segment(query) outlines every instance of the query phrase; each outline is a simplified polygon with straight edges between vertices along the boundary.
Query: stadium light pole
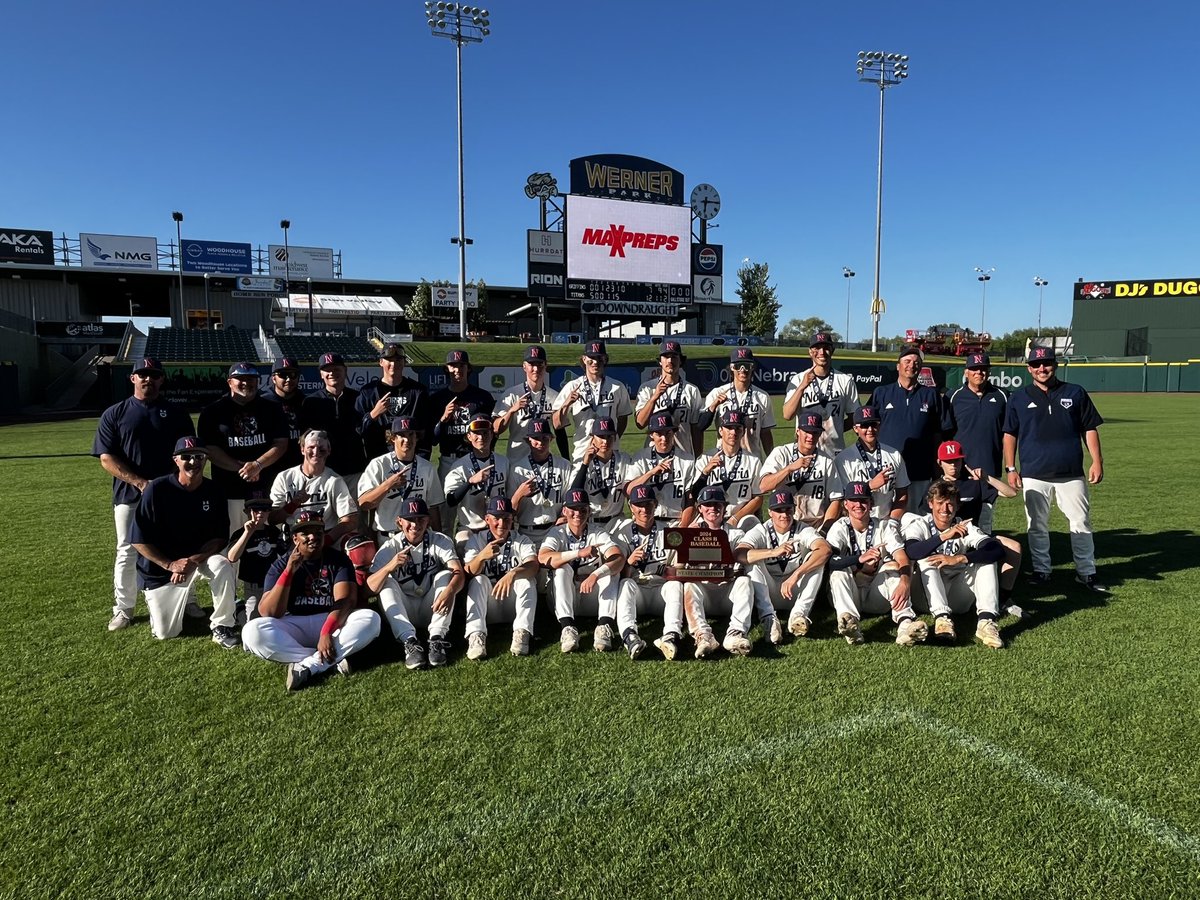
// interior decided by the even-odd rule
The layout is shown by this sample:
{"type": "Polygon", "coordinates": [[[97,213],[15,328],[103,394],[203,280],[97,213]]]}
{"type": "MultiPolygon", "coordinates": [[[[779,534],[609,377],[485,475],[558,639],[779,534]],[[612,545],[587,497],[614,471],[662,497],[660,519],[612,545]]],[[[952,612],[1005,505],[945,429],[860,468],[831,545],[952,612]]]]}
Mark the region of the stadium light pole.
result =
{"type": "Polygon", "coordinates": [[[181,224],[184,218],[183,212],[177,211],[172,211],[172,218],[176,224],[177,230],[178,266],[178,279],[180,310],[182,315],[183,307],[183,283],[182,260],[181,231],[181,224]]]}
{"type": "Polygon", "coordinates": [[[290,228],[290,220],[283,218],[280,222],[280,226],[283,232],[285,254],[284,258],[285,278],[285,294],[287,298],[287,310],[285,318],[285,327],[287,327],[287,322],[292,316],[292,311],[290,299],[290,254],[288,242],[288,232],[290,228]]]}
{"type": "Polygon", "coordinates": [[[308,308],[309,330],[311,336],[314,332],[313,295],[312,288],[312,280],[311,276],[307,276],[308,302],[308,308]]]}
{"type": "Polygon", "coordinates": [[[974,269],[979,274],[977,280],[981,282],[982,287],[981,310],[981,322],[980,333],[985,333],[986,295],[987,284],[991,279],[991,274],[995,271],[995,267],[991,267],[986,270],[978,266],[974,269]]]}
{"type": "Polygon", "coordinates": [[[211,309],[209,287],[210,273],[203,272],[206,315],[206,321],[205,330],[212,330],[211,309]]]}
{"type": "Polygon", "coordinates": [[[1043,298],[1044,287],[1050,283],[1045,279],[1035,274],[1033,281],[1038,288],[1039,292],[1039,301],[1037,325],[1037,337],[1041,337],[1043,298]]]}
{"type": "Polygon", "coordinates": [[[847,300],[846,331],[844,337],[844,345],[848,347],[850,340],[849,336],[850,330],[851,304],[851,279],[857,274],[848,267],[843,267],[843,276],[846,280],[847,286],[847,300]]]}
{"type": "Polygon", "coordinates": [[[879,87],[879,131],[877,177],[877,204],[874,288],[871,309],[873,322],[872,351],[878,351],[879,323],[884,306],[880,296],[880,273],[882,214],[882,195],[884,140],[884,97],[887,88],[899,84],[908,77],[908,55],[875,51],[859,51],[857,59],[857,72],[860,82],[875,84],[879,87]]]}
{"type": "Polygon", "coordinates": [[[453,2],[426,0],[425,7],[428,24],[434,35],[450,39],[455,43],[456,51],[457,112],[458,134],[458,207],[459,229],[457,237],[450,240],[459,246],[459,269],[458,296],[460,341],[465,341],[467,337],[465,322],[466,246],[472,242],[465,237],[465,194],[463,138],[462,79],[462,49],[464,43],[481,43],[490,33],[490,23],[488,10],[453,2]]]}

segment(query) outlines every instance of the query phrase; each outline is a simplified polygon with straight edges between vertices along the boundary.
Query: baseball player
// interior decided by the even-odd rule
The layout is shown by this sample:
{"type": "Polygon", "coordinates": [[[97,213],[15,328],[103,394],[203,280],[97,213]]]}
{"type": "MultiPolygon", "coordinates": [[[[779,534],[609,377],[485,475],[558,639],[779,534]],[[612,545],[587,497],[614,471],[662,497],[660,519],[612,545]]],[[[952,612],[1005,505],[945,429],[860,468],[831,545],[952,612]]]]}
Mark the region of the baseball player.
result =
{"type": "Polygon", "coordinates": [[[577,464],[571,480],[571,489],[585,491],[590,498],[591,506],[590,522],[595,525],[606,528],[622,515],[625,501],[624,490],[631,476],[637,473],[629,455],[618,448],[619,437],[616,423],[609,417],[594,423],[592,436],[583,457],[577,464]]]}
{"type": "Polygon", "coordinates": [[[1004,549],[1000,542],[957,516],[958,490],[953,484],[939,480],[932,484],[926,496],[931,513],[924,516],[907,514],[902,529],[907,557],[917,563],[918,574],[928,602],[929,610],[935,617],[934,637],[953,642],[957,638],[951,615],[974,609],[977,616],[976,641],[997,650],[1004,646],[995,621],[999,611],[998,564],[1004,557],[1004,549]]]}
{"type": "MultiPolygon", "coordinates": [[[[722,644],[717,643],[710,620],[713,615],[729,615],[729,622],[723,645],[730,654],[745,656],[751,652],[751,643],[748,637],[754,603],[754,589],[748,576],[740,574],[728,579],[716,582],[687,582],[683,588],[681,605],[675,593],[665,594],[664,635],[654,643],[668,661],[676,658],[685,609],[695,645],[695,658],[710,657],[722,644]]],[[[702,529],[725,531],[731,548],[736,547],[743,538],[743,531],[729,524],[725,492],[718,484],[701,488],[698,498],[699,517],[695,527],[702,529]]],[[[770,622],[764,621],[764,628],[770,630],[770,622]]]]}
{"type": "Polygon", "coordinates": [[[241,625],[257,617],[257,608],[267,574],[275,560],[290,551],[292,545],[281,527],[270,523],[268,518],[272,507],[270,498],[259,497],[246,500],[244,505],[248,521],[231,535],[224,554],[230,563],[239,565],[239,574],[245,586],[246,601],[238,604],[236,618],[241,625]]]}
{"type": "Polygon", "coordinates": [[[738,562],[751,567],[750,574],[756,595],[756,605],[764,621],[764,629],[769,635],[775,623],[766,621],[768,617],[777,621],[776,610],[789,609],[788,631],[799,638],[808,634],[811,624],[811,611],[823,580],[825,564],[833,553],[830,546],[815,529],[795,519],[795,497],[789,489],[778,489],[769,494],[769,520],[746,532],[736,547],[738,562]]]}
{"type": "Polygon", "coordinates": [[[1097,579],[1088,485],[1099,485],[1105,476],[1098,428],[1104,423],[1086,390],[1056,378],[1057,363],[1052,348],[1031,347],[1027,362],[1032,383],[1010,396],[1005,422],[1004,461],[1009,485],[1023,491],[1033,572],[1031,582],[1036,585],[1049,583],[1051,567],[1049,532],[1049,514],[1052,497],[1068,520],[1077,581],[1093,592],[1108,593],[1107,587],[1097,579]],[[1092,461],[1084,477],[1081,437],[1092,461]],[[1019,474],[1015,463],[1019,454],[1021,469],[1019,474]]]}
{"type": "Polygon", "coordinates": [[[727,517],[733,527],[746,531],[759,524],[758,514],[761,507],[761,496],[757,493],[760,479],[761,458],[745,447],[746,419],[743,411],[731,409],[723,413],[720,422],[717,445],[696,463],[696,479],[691,490],[696,495],[704,485],[719,485],[728,501],[727,517]]]}
{"type": "Polygon", "coordinates": [[[553,526],[561,522],[561,507],[571,480],[570,463],[565,459],[551,453],[551,443],[554,433],[549,418],[540,418],[530,421],[525,438],[529,452],[522,458],[510,460],[510,483],[515,486],[511,497],[513,506],[518,518],[518,531],[539,546],[547,531],[553,526]]]}
{"type": "Polygon", "coordinates": [[[591,500],[586,490],[570,489],[563,507],[565,523],[550,529],[538,550],[539,563],[551,571],[551,589],[556,617],[561,627],[561,651],[568,654],[579,647],[579,636],[575,616],[581,605],[596,609],[598,620],[593,642],[594,650],[602,652],[614,648],[619,577],[625,563],[625,556],[606,531],[590,523],[591,500]]]}
{"type": "Polygon", "coordinates": [[[590,440],[601,420],[615,423],[615,433],[618,438],[624,433],[629,415],[633,412],[631,400],[624,384],[605,375],[608,357],[604,341],[596,340],[586,344],[584,354],[579,358],[586,374],[564,384],[553,405],[555,428],[566,428],[569,422],[574,427],[572,462],[578,466],[592,445],[590,440]]]}
{"type": "Polygon", "coordinates": [[[662,524],[676,526],[693,518],[694,512],[690,500],[690,488],[696,479],[694,457],[676,444],[677,427],[670,413],[655,413],[648,422],[651,446],[639,452],[633,459],[633,469],[635,473],[628,483],[625,491],[630,494],[634,487],[641,485],[652,486],[658,499],[654,518],[662,524]]]}
{"type": "Polygon", "coordinates": [[[511,465],[527,457],[529,450],[526,441],[532,422],[551,416],[558,393],[548,385],[546,352],[544,347],[534,345],[526,348],[522,364],[525,374],[525,381],[501,400],[498,412],[493,421],[493,427],[497,438],[507,430],[509,435],[507,453],[511,465]]]}
{"type": "MultiPolygon", "coordinates": [[[[489,392],[469,383],[469,377],[473,369],[467,351],[455,348],[447,353],[444,366],[448,383],[446,387],[433,394],[429,402],[432,414],[438,418],[433,435],[439,446],[438,475],[444,485],[451,469],[472,451],[467,437],[469,424],[479,415],[491,416],[495,407],[495,399],[489,392]]],[[[446,516],[446,528],[452,527],[453,516],[446,516]]]]}
{"type": "Polygon", "coordinates": [[[407,499],[419,497],[425,500],[431,515],[430,527],[437,532],[442,530],[441,507],[445,499],[442,483],[433,464],[419,453],[421,428],[417,420],[408,416],[398,416],[391,421],[392,450],[370,461],[360,479],[359,508],[373,513],[373,522],[380,544],[395,533],[395,523],[407,499]]]}
{"type": "Polygon", "coordinates": [[[299,443],[302,432],[300,424],[301,410],[305,397],[300,388],[300,369],[297,360],[289,357],[281,357],[275,361],[269,383],[260,390],[261,397],[268,402],[277,406],[286,424],[288,437],[287,447],[283,456],[264,472],[262,479],[269,486],[278,472],[300,464],[302,460],[299,443]]]}
{"type": "Polygon", "coordinates": [[[797,418],[795,442],[775,448],[764,463],[758,489],[759,494],[768,495],[778,489],[788,489],[795,495],[798,521],[815,528],[822,537],[841,514],[841,502],[831,499],[838,482],[837,471],[833,457],[819,445],[819,441],[826,432],[820,412],[805,409],[797,418]]]}
{"type": "Polygon", "coordinates": [[[129,375],[134,389],[131,397],[106,409],[99,421],[91,454],[99,458],[102,468],[112,476],[113,511],[116,535],[116,554],[113,577],[114,604],[107,629],[114,631],[129,627],[137,597],[137,555],[129,540],[130,525],[143,491],[152,480],[176,472],[172,456],[177,439],[196,434],[190,415],[161,396],[166,373],[157,359],[145,357],[129,375]]]}
{"type": "Polygon", "coordinates": [[[877,518],[889,517],[899,520],[908,508],[910,484],[905,460],[897,449],[883,444],[878,439],[879,417],[874,406],[867,404],[853,413],[854,428],[857,438],[855,444],[841,451],[835,458],[837,481],[832,493],[833,500],[842,500],[845,495],[845,485],[855,481],[869,482],[873,493],[875,506],[872,512],[877,518]]]}
{"type": "Polygon", "coordinates": [[[488,528],[484,519],[489,500],[496,496],[507,496],[509,489],[509,463],[506,457],[495,453],[491,415],[479,414],[472,419],[468,426],[467,436],[471,451],[450,470],[445,479],[445,492],[447,503],[458,510],[458,529],[456,540],[460,547],[471,534],[480,533],[488,528]]]}
{"type": "MultiPolygon", "coordinates": [[[[719,423],[726,412],[736,411],[742,414],[745,428],[741,446],[761,462],[774,447],[772,430],[776,424],[771,399],[762,389],[753,386],[752,377],[756,365],[752,350],[740,346],[732,351],[730,360],[731,384],[712,389],[705,398],[700,421],[700,431],[705,431],[715,418],[719,423]]],[[[732,503],[737,501],[730,495],[732,503]]]]}
{"type": "MultiPolygon", "coordinates": [[[[653,418],[660,414],[668,414],[677,427],[676,444],[687,454],[694,456],[697,448],[702,447],[703,433],[698,424],[705,405],[699,388],[687,381],[683,366],[685,360],[678,341],[669,339],[661,342],[659,356],[659,377],[646,380],[638,388],[635,403],[635,420],[639,428],[648,429],[653,418]]],[[[648,434],[647,447],[652,442],[648,434]]]]}
{"type": "Polygon", "coordinates": [[[646,649],[646,643],[640,636],[637,624],[638,616],[647,614],[662,615],[668,607],[672,609],[674,617],[665,630],[679,632],[682,628],[683,584],[677,581],[665,579],[665,568],[673,561],[674,553],[665,547],[663,530],[655,515],[658,504],[655,488],[649,484],[629,488],[630,519],[622,521],[612,534],[625,556],[626,562],[618,592],[617,617],[622,640],[631,659],[635,659],[646,649]]]}
{"type": "MultiPolygon", "coordinates": [[[[428,422],[432,416],[427,388],[414,379],[404,375],[407,359],[403,344],[389,343],[383,346],[379,360],[381,375],[366,384],[358,394],[355,410],[360,416],[358,429],[368,460],[391,451],[394,435],[388,434],[388,427],[396,418],[405,417],[419,423],[428,422]]],[[[422,429],[418,436],[420,443],[417,453],[424,459],[429,459],[433,436],[422,429]]]]}
{"type": "Polygon", "coordinates": [[[259,609],[260,615],[242,630],[245,648],[258,657],[287,664],[285,683],[287,691],[298,690],[320,675],[335,667],[340,674],[351,674],[348,658],[378,637],[381,628],[378,614],[367,608],[356,608],[357,588],[353,567],[344,553],[324,545],[326,526],[318,512],[305,510],[291,527],[293,548],[290,553],[275,560],[267,574],[259,609]]]}
{"type": "Polygon", "coordinates": [[[130,542],[139,555],[137,567],[150,615],[151,632],[158,640],[179,636],[189,591],[197,578],[209,579],[214,605],[210,621],[213,641],[223,648],[232,649],[241,644],[236,630],[235,571],[221,551],[229,531],[227,504],[217,485],[204,477],[206,450],[196,437],[186,436],[176,442],[173,453],[177,473],[152,480],[142,493],[130,529],[130,542]]]}
{"type": "Polygon", "coordinates": [[[844,486],[843,506],[847,516],[838,520],[830,530],[827,541],[833,552],[830,564],[830,591],[838,619],[838,632],[851,645],[864,643],[860,623],[863,615],[889,614],[898,627],[896,641],[898,645],[909,647],[928,638],[928,626],[917,617],[911,602],[911,563],[907,556],[897,522],[890,518],[878,518],[872,514],[871,486],[866,481],[852,481],[844,486]]]}
{"type": "Polygon", "coordinates": [[[857,384],[853,376],[833,370],[831,365],[835,347],[828,333],[816,332],[810,339],[808,352],[813,365],[803,372],[795,374],[789,379],[785,393],[786,397],[782,412],[785,419],[797,418],[801,412],[816,412],[824,425],[824,447],[832,455],[844,449],[844,432],[847,428],[851,415],[860,405],[857,384]]]}
{"type": "Polygon", "coordinates": [[[953,435],[965,448],[967,468],[980,469],[988,476],[1000,476],[1002,472],[1002,457],[1003,429],[1007,408],[1007,394],[989,381],[991,362],[987,353],[980,352],[967,355],[965,363],[965,383],[950,396],[950,406],[956,429],[953,435]]]}
{"type": "Polygon", "coordinates": [[[340,476],[326,465],[331,446],[329,434],[320,430],[309,430],[301,438],[302,463],[279,473],[271,484],[270,498],[274,507],[270,518],[273,524],[287,523],[293,525],[301,511],[319,512],[333,542],[354,530],[358,511],[356,499],[340,476]]]}
{"type": "Polygon", "coordinates": [[[449,646],[447,639],[455,597],[466,583],[462,564],[449,537],[429,529],[429,509],[424,499],[417,497],[406,500],[397,523],[400,530],[377,549],[367,580],[367,589],[379,595],[383,612],[396,639],[404,645],[406,669],[414,670],[426,666],[441,667],[446,665],[449,646]],[[417,637],[416,623],[428,631],[428,656],[417,637]]]}
{"type": "Polygon", "coordinates": [[[934,387],[923,385],[918,380],[922,362],[920,349],[914,346],[905,346],[900,352],[897,363],[898,381],[876,387],[869,404],[880,418],[879,440],[885,445],[896,448],[904,460],[911,485],[907,498],[907,511],[915,513],[936,471],[935,456],[937,445],[953,431],[953,422],[946,398],[934,387]]]}
{"type": "Polygon", "coordinates": [[[533,629],[537,596],[535,580],[539,570],[536,547],[529,539],[515,531],[513,506],[508,497],[496,496],[488,501],[486,520],[488,530],[470,536],[465,549],[465,570],[468,577],[466,614],[467,658],[474,660],[486,657],[487,623],[492,622],[513,622],[513,631],[510,652],[515,656],[528,656],[533,629]]]}
{"type": "Polygon", "coordinates": [[[336,353],[324,353],[319,358],[320,374],[322,386],[307,396],[301,408],[301,431],[320,430],[327,433],[331,445],[327,465],[342,478],[352,497],[357,497],[359,478],[366,466],[367,456],[359,429],[361,425],[361,414],[357,411],[358,391],[346,386],[347,368],[343,357],[336,353]]]}

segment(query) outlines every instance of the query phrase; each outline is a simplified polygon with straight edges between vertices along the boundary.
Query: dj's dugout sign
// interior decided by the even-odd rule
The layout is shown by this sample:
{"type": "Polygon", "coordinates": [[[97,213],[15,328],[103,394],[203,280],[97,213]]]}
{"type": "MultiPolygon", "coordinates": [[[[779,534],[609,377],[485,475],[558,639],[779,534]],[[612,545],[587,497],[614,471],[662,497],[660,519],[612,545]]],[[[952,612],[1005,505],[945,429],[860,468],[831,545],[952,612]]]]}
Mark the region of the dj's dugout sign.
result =
{"type": "Polygon", "coordinates": [[[1074,299],[1083,301],[1092,300],[1139,298],[1189,297],[1200,295],[1200,278],[1178,279],[1105,281],[1093,281],[1077,282],[1074,286],[1074,299]]]}

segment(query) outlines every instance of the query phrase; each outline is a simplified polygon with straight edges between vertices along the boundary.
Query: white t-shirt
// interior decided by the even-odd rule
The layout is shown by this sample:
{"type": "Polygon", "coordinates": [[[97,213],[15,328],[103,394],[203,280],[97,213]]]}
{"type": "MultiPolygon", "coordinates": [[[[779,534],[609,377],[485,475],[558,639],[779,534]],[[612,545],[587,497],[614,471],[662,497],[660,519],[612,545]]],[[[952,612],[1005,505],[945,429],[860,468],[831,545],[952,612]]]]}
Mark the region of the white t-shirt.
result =
{"type": "Polygon", "coordinates": [[[644,533],[638,529],[632,519],[625,519],[610,535],[618,543],[627,558],[638,548],[645,547],[645,555],[639,564],[633,567],[638,581],[654,577],[663,577],[665,565],[674,565],[675,552],[666,548],[664,541],[664,530],[658,523],[652,523],[649,533],[644,533]]]}
{"type": "MultiPolygon", "coordinates": [[[[673,457],[674,461],[669,472],[653,478],[649,481],[643,483],[654,487],[657,500],[656,517],[678,519],[682,514],[685,504],[687,490],[696,479],[696,462],[692,455],[678,447],[675,452],[667,455],[673,457]]],[[[630,476],[630,480],[640,477],[655,468],[664,457],[651,447],[640,451],[633,459],[633,472],[630,476]]]]}
{"type": "MultiPolygon", "coordinates": [[[[628,454],[618,449],[607,462],[594,455],[587,467],[587,472],[583,487],[590,495],[592,517],[606,519],[620,515],[623,511],[626,497],[623,491],[626,484],[636,471],[628,454]]],[[[577,462],[571,476],[571,484],[577,478],[582,464],[577,462]]]]}
{"type": "Polygon", "coordinates": [[[357,512],[357,503],[341,477],[328,467],[320,475],[310,476],[304,474],[301,466],[296,466],[277,473],[271,487],[269,499],[276,508],[284,506],[303,491],[309,496],[287,519],[289,526],[296,522],[300,513],[307,510],[321,513],[327,532],[337,526],[341,518],[357,512]]]}
{"type": "MultiPolygon", "coordinates": [[[[897,551],[903,549],[903,542],[897,522],[889,518],[878,519],[872,515],[864,532],[857,531],[848,517],[844,517],[836,521],[830,529],[826,538],[836,555],[852,555],[857,557],[872,547],[877,546],[883,548],[881,563],[889,561],[897,551]]],[[[870,576],[861,571],[854,571],[854,578],[857,585],[861,587],[870,584],[876,576],[870,576]]]]}
{"type": "MultiPolygon", "coordinates": [[[[482,574],[492,579],[498,579],[512,569],[521,566],[538,555],[532,541],[512,530],[505,544],[493,557],[486,562],[482,574]]],[[[464,547],[465,563],[471,563],[494,539],[490,529],[470,536],[464,547]]]]}
{"type": "MultiPolygon", "coordinates": [[[[831,370],[830,374],[822,378],[815,376],[802,396],[797,415],[806,410],[819,410],[824,418],[824,434],[825,446],[835,453],[844,449],[844,432],[845,418],[861,406],[856,381],[852,375],[831,370]]],[[[785,396],[788,400],[800,384],[806,372],[799,372],[790,378],[785,391],[785,396]]]]}
{"type": "MultiPolygon", "coordinates": [[[[658,399],[651,411],[651,415],[658,413],[671,413],[677,426],[676,437],[677,445],[692,456],[695,452],[692,436],[692,426],[698,423],[704,408],[703,398],[698,387],[688,382],[681,375],[679,383],[668,387],[658,399]]],[[[635,412],[643,407],[650,399],[662,378],[653,378],[642,383],[638,389],[634,406],[635,412]]],[[[649,433],[645,442],[649,446],[649,433]]]]}
{"type": "Polygon", "coordinates": [[[714,454],[720,454],[722,460],[709,474],[705,484],[723,486],[730,513],[758,495],[758,486],[761,475],[761,457],[743,449],[739,449],[731,457],[718,447],[709,450],[700,458],[696,460],[697,479],[714,454]]]}
{"type": "Polygon", "coordinates": [[[540,464],[533,461],[527,452],[519,458],[510,458],[509,484],[510,496],[524,483],[531,480],[535,481],[535,489],[524,497],[518,512],[518,522],[521,527],[542,526],[552,524],[558,520],[565,495],[571,484],[571,465],[563,458],[553,454],[540,464]]]}
{"type": "Polygon", "coordinates": [[[579,397],[571,406],[569,412],[574,428],[572,461],[577,464],[581,461],[587,450],[597,421],[603,418],[610,418],[619,426],[619,417],[631,415],[634,410],[625,385],[607,376],[597,385],[593,385],[584,375],[564,384],[553,404],[555,410],[566,407],[566,401],[577,385],[579,389],[579,397]]]}
{"type": "MultiPolygon", "coordinates": [[[[837,477],[834,459],[818,449],[814,454],[815,458],[809,468],[795,471],[777,488],[787,488],[796,495],[797,518],[811,525],[819,524],[831,502],[831,494],[837,483],[837,477]]],[[[800,458],[800,452],[795,442],[773,449],[762,467],[760,478],[777,473],[800,458]]]]}
{"type": "Polygon", "coordinates": [[[476,485],[470,485],[458,506],[458,520],[463,527],[474,530],[486,527],[485,517],[488,500],[496,496],[509,496],[508,478],[509,466],[507,457],[493,452],[488,458],[481,460],[472,452],[464,456],[447,474],[445,481],[445,492],[448,496],[463,485],[468,485],[470,477],[490,465],[494,466],[484,481],[476,485]]]}
{"type": "Polygon", "coordinates": [[[604,557],[613,549],[620,549],[606,530],[589,521],[582,536],[578,537],[571,533],[567,524],[556,526],[550,529],[541,543],[539,550],[548,550],[555,553],[581,549],[586,546],[593,546],[597,548],[596,553],[586,560],[578,559],[572,563],[577,577],[588,574],[604,563],[604,557]]]}
{"type": "Polygon", "coordinates": [[[718,426],[723,413],[729,410],[738,410],[744,412],[746,419],[745,446],[761,460],[765,455],[762,442],[762,432],[773,428],[776,424],[771,399],[762,389],[751,386],[747,393],[739,394],[732,383],[713,388],[705,398],[703,404],[705,409],[711,407],[721,393],[727,392],[727,397],[724,403],[718,405],[714,413],[714,426],[718,426]]]}
{"type": "Polygon", "coordinates": [[[397,533],[388,539],[379,547],[371,566],[371,572],[377,572],[403,551],[408,550],[410,554],[409,562],[390,574],[389,578],[399,590],[410,596],[421,596],[428,590],[436,574],[449,566],[452,561],[459,561],[451,539],[440,533],[427,529],[421,541],[411,546],[402,533],[397,533]]]}
{"type": "Polygon", "coordinates": [[[530,424],[534,419],[551,416],[558,393],[548,385],[548,379],[543,379],[543,389],[531,392],[526,381],[503,397],[494,414],[498,417],[511,409],[528,393],[530,402],[522,409],[517,410],[508,422],[506,433],[508,438],[507,456],[511,462],[528,455],[529,447],[525,440],[530,424]]]}
{"type": "Polygon", "coordinates": [[[391,532],[396,530],[396,518],[400,515],[405,500],[423,498],[431,509],[445,500],[442,484],[435,467],[426,459],[418,455],[412,462],[404,462],[397,457],[393,451],[371,459],[360,479],[359,488],[360,496],[379,486],[395,472],[403,470],[407,473],[406,481],[398,487],[391,489],[379,502],[374,514],[376,530],[391,532]]]}
{"type": "Polygon", "coordinates": [[[765,574],[779,580],[791,574],[802,565],[812,546],[823,538],[812,527],[801,523],[794,523],[790,531],[782,533],[777,532],[772,523],[768,521],[755,526],[740,541],[739,545],[760,550],[774,549],[792,540],[793,552],[786,557],[764,560],[757,563],[765,574]]]}
{"type": "Polygon", "coordinates": [[[892,465],[893,475],[882,489],[873,491],[872,515],[883,519],[889,515],[896,491],[901,488],[907,488],[910,483],[904,460],[897,450],[877,442],[875,453],[868,452],[859,440],[835,456],[837,479],[831,495],[833,499],[843,499],[846,484],[853,481],[869,481],[879,473],[884,465],[892,465]]]}

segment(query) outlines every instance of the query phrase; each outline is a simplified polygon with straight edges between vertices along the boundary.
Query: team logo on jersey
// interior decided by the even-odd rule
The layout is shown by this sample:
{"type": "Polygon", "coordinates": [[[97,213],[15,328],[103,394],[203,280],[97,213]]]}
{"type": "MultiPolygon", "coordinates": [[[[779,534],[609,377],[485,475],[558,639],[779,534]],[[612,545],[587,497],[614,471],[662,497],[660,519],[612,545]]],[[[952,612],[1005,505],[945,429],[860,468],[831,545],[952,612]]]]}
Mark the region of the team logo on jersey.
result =
{"type": "Polygon", "coordinates": [[[1060,404],[1064,409],[1068,409],[1072,408],[1073,404],[1073,400],[1069,398],[1060,398],[1060,404]]]}
{"type": "Polygon", "coordinates": [[[210,501],[204,500],[202,503],[202,509],[205,513],[210,511],[210,501]]]}
{"type": "Polygon", "coordinates": [[[159,416],[164,419],[167,418],[168,414],[167,410],[160,408],[158,412],[159,416]]]}

